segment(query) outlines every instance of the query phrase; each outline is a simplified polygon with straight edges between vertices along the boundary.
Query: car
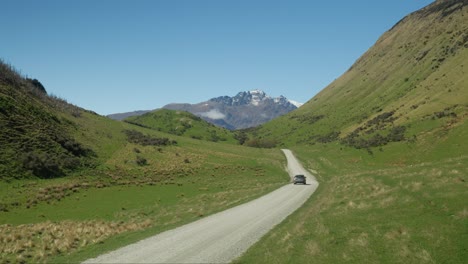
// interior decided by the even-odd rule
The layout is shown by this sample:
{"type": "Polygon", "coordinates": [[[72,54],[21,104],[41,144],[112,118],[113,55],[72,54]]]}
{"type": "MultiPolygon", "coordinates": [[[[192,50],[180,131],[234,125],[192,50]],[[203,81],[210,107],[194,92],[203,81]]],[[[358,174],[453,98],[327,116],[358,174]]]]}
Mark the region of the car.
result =
{"type": "Polygon", "coordinates": [[[293,178],[293,184],[299,184],[297,183],[306,184],[306,177],[303,175],[295,175],[293,178]]]}

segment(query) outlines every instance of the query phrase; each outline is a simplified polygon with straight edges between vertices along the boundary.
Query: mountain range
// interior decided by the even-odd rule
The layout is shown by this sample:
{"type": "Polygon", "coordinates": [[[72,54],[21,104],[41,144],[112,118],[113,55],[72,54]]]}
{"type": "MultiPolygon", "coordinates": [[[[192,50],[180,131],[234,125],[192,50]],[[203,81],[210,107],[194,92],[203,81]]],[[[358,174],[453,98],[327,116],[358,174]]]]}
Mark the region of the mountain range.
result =
{"type": "MultiPolygon", "coordinates": [[[[264,91],[258,90],[248,91],[240,92],[234,96],[222,96],[211,99],[207,101],[194,104],[182,103],[174,103],[166,105],[162,108],[166,109],[189,112],[217,126],[226,128],[232,130],[255,127],[294,110],[303,104],[290,100],[283,96],[275,97],[268,96],[264,91]]],[[[114,114],[107,116],[116,120],[122,120],[129,117],[142,115],[152,111],[148,110],[146,111],[138,111],[126,113],[114,114]]]]}
{"type": "Polygon", "coordinates": [[[173,110],[182,110],[192,113],[213,124],[232,130],[254,127],[267,122],[277,117],[290,112],[298,108],[302,104],[289,100],[283,96],[274,98],[269,96],[264,92],[260,90],[239,92],[235,97],[222,96],[203,102],[196,104],[168,104],[162,108],[173,110]]]}

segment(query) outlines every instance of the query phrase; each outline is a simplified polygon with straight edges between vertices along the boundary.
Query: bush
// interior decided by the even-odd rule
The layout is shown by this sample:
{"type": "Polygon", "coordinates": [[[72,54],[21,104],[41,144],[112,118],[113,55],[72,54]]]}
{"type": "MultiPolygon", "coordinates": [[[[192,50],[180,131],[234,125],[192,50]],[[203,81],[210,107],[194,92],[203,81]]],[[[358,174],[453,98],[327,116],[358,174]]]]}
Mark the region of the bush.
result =
{"type": "Polygon", "coordinates": [[[325,115],[304,115],[298,116],[300,115],[295,115],[290,118],[295,119],[302,123],[306,123],[311,125],[315,123],[324,118],[325,118],[325,115]]]}
{"type": "Polygon", "coordinates": [[[146,135],[142,133],[135,130],[125,130],[123,131],[127,136],[127,140],[132,143],[138,144],[144,146],[152,145],[155,146],[162,146],[173,145],[177,144],[177,142],[173,140],[172,141],[168,138],[162,138],[146,135]]]}
{"type": "Polygon", "coordinates": [[[372,136],[368,138],[363,137],[359,132],[361,130],[356,130],[341,140],[341,143],[358,149],[367,149],[371,147],[380,147],[385,145],[391,142],[399,142],[405,140],[405,135],[406,127],[402,126],[396,126],[389,131],[387,135],[383,135],[379,133],[376,133],[372,136]]]}
{"type": "Polygon", "coordinates": [[[341,133],[337,131],[333,131],[323,136],[319,136],[316,141],[320,143],[329,143],[334,141],[337,140],[340,134],[341,133]]]}
{"type": "Polygon", "coordinates": [[[148,164],[146,159],[144,157],[138,156],[137,155],[136,160],[137,165],[142,166],[144,166],[148,164]]]}
{"type": "Polygon", "coordinates": [[[211,130],[213,131],[210,131],[210,140],[213,142],[218,142],[221,138],[218,136],[216,131],[215,130],[211,130]]]}
{"type": "Polygon", "coordinates": [[[234,134],[234,138],[237,140],[240,145],[243,145],[248,139],[247,133],[244,131],[239,131],[235,133],[234,134]]]}
{"type": "Polygon", "coordinates": [[[378,125],[384,123],[382,124],[388,123],[392,123],[397,118],[393,117],[395,111],[390,111],[392,112],[386,112],[379,115],[374,118],[366,123],[367,126],[378,125]]]}
{"type": "Polygon", "coordinates": [[[61,145],[62,147],[75,156],[87,156],[94,155],[94,152],[90,149],[84,147],[79,143],[74,140],[74,139],[66,137],[66,136],[58,134],[59,135],[55,135],[55,141],[61,145]]]}
{"type": "Polygon", "coordinates": [[[31,79],[27,78],[26,80],[35,88],[39,91],[44,94],[47,94],[45,87],[43,86],[41,82],[36,79],[31,79]]]}
{"type": "Polygon", "coordinates": [[[45,153],[41,153],[29,152],[23,158],[23,167],[28,170],[32,171],[34,175],[40,178],[54,178],[60,176],[64,174],[60,167],[59,163],[49,155],[45,153]]]}
{"type": "Polygon", "coordinates": [[[254,138],[256,139],[251,139],[245,142],[245,145],[250,147],[263,148],[272,148],[276,147],[277,143],[275,140],[269,139],[262,139],[254,138]]]}

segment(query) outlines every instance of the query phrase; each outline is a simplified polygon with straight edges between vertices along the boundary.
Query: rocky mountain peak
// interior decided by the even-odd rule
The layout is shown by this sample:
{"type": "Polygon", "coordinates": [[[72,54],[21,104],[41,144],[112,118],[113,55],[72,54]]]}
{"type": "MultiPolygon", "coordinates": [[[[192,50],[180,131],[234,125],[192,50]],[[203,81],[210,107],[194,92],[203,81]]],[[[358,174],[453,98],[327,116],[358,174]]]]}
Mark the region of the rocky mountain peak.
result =
{"type": "Polygon", "coordinates": [[[266,94],[264,91],[256,89],[257,90],[246,91],[240,92],[236,95],[232,97],[226,96],[222,96],[208,100],[212,102],[220,103],[227,106],[243,106],[248,105],[259,106],[265,104],[276,104],[287,107],[296,108],[302,105],[288,99],[282,95],[276,98],[274,98],[266,94]]]}
{"type": "Polygon", "coordinates": [[[289,100],[285,97],[281,96],[274,98],[268,95],[263,90],[258,90],[243,91],[234,96],[220,96],[201,103],[191,105],[183,104],[173,104],[165,106],[164,108],[175,110],[182,110],[190,112],[216,125],[231,129],[237,129],[257,126],[266,122],[274,118],[287,113],[296,109],[303,104],[289,100]]]}

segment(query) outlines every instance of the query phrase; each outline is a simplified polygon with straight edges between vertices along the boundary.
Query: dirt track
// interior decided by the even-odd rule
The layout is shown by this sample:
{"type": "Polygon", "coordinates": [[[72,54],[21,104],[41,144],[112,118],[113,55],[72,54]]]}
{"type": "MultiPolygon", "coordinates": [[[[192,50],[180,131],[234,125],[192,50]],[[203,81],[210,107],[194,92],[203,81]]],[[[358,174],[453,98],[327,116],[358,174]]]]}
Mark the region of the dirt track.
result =
{"type": "Polygon", "coordinates": [[[227,263],[238,257],[270,230],[303,204],[317,188],[318,184],[313,176],[301,166],[289,150],[283,150],[288,160],[288,170],[290,175],[299,174],[306,175],[308,185],[297,185],[289,184],[255,200],[207,217],[200,220],[140,241],[93,259],[89,259],[84,263],[227,263]]]}

